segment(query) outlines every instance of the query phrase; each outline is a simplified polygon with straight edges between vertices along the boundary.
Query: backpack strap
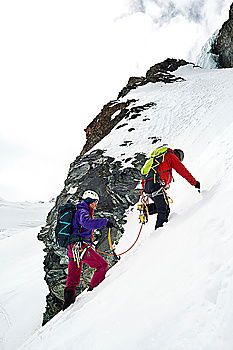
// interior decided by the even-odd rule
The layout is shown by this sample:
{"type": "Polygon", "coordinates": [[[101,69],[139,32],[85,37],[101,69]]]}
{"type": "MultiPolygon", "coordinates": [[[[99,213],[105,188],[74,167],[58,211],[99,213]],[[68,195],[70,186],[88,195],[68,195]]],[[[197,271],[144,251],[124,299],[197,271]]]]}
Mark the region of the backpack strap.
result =
{"type": "Polygon", "coordinates": [[[157,169],[160,164],[164,161],[165,155],[171,150],[166,147],[161,147],[163,148],[156,149],[152,152],[150,157],[149,159],[144,165],[141,170],[141,176],[147,181],[149,180],[148,177],[151,178],[152,174],[152,170],[155,173],[157,173],[157,169]]]}

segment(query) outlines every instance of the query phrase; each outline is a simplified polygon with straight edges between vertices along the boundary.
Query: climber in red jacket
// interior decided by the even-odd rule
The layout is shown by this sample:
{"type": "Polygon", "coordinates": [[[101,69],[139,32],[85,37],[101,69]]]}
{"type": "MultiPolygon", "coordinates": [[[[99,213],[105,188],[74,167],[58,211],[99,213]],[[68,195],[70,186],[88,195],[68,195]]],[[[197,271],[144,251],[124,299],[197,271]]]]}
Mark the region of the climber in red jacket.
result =
{"type": "Polygon", "coordinates": [[[171,182],[173,178],[172,175],[172,169],[175,169],[177,173],[187,180],[188,182],[200,191],[200,182],[196,180],[181,162],[183,161],[184,157],[184,152],[179,149],[173,149],[167,148],[163,157],[162,161],[159,165],[157,169],[157,173],[156,182],[155,179],[154,172],[152,167],[146,178],[142,179],[142,186],[146,194],[147,194],[151,197],[155,204],[157,213],[158,213],[155,228],[156,229],[163,226],[164,222],[168,222],[168,218],[170,211],[168,199],[166,193],[163,189],[168,189],[171,182]]]}

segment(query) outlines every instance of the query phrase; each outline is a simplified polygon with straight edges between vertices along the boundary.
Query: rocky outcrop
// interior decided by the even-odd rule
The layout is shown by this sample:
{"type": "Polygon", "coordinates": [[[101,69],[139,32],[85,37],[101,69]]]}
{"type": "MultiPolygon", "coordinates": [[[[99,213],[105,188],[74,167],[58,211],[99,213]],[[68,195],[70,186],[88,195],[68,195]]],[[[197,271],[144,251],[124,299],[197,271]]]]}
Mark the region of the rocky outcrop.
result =
{"type": "Polygon", "coordinates": [[[152,81],[153,80],[157,73],[161,72],[162,73],[172,72],[176,70],[180,67],[189,64],[193,64],[181,59],[173,59],[167,58],[166,60],[160,63],[156,64],[149,69],[146,74],[146,78],[150,80],[153,82],[157,82],[156,81],[152,81]]]}
{"type": "MultiPolygon", "coordinates": [[[[54,207],[48,215],[46,226],[40,230],[38,238],[44,242],[46,255],[44,262],[45,280],[49,288],[49,293],[47,297],[47,304],[43,322],[44,324],[60,311],[63,303],[63,294],[67,273],[67,259],[65,250],[57,247],[55,241],[54,230],[55,230],[58,207],[68,201],[75,203],[79,201],[83,192],[87,189],[91,189],[97,191],[100,196],[100,202],[96,213],[96,217],[103,217],[111,219],[115,226],[112,230],[112,241],[117,244],[124,231],[123,226],[126,222],[126,210],[137,202],[139,198],[139,191],[135,189],[139,181],[139,171],[136,169],[141,167],[145,160],[145,154],[136,154],[131,161],[132,167],[126,167],[120,162],[111,157],[104,155],[104,151],[100,150],[96,150],[86,155],[78,156],[75,161],[71,164],[64,188],[59,196],[58,196],[54,207]]],[[[97,239],[97,249],[109,253],[106,227],[99,230],[100,234],[97,239]]],[[[86,288],[93,272],[88,266],[84,266],[81,282],[77,290],[78,294],[86,288]]],[[[112,257],[105,257],[111,267],[115,262],[112,257]]]]}
{"type": "MultiPolygon", "coordinates": [[[[138,102],[134,99],[130,100],[127,100],[127,102],[122,102],[112,101],[105,105],[99,114],[95,118],[87,127],[85,130],[86,132],[86,142],[81,152],[81,156],[87,152],[91,149],[108,134],[109,134],[114,127],[124,118],[127,120],[134,119],[144,110],[146,110],[154,106],[156,103],[150,103],[140,106],[134,106],[135,102],[138,102]]],[[[117,126],[118,129],[126,124],[117,126]]]]}
{"type": "Polygon", "coordinates": [[[171,83],[179,81],[183,81],[184,79],[171,74],[168,72],[172,72],[176,70],[181,66],[185,65],[190,64],[190,63],[183,60],[171,59],[169,58],[164,61],[153,66],[148,70],[145,77],[133,77],[129,78],[129,80],[127,84],[120,92],[118,96],[118,98],[120,98],[126,96],[132,89],[136,89],[138,86],[142,86],[151,83],[163,82],[164,83],[171,83]]]}
{"type": "Polygon", "coordinates": [[[101,111],[85,129],[86,135],[86,142],[81,152],[81,156],[91,149],[101,140],[124,118],[133,119],[135,116],[135,110],[143,110],[148,109],[148,106],[140,106],[134,107],[135,102],[138,102],[134,99],[128,100],[124,102],[119,101],[119,98],[126,96],[131,90],[148,83],[155,83],[160,82],[167,83],[171,83],[185,80],[170,73],[176,70],[181,66],[188,64],[191,64],[184,60],[170,59],[169,58],[164,61],[153,66],[148,70],[145,77],[130,77],[128,83],[121,91],[118,96],[118,100],[111,101],[103,107],[101,111]]]}
{"type": "Polygon", "coordinates": [[[129,110],[128,107],[137,100],[128,100],[125,102],[111,101],[103,107],[101,111],[93,120],[87,127],[85,130],[86,134],[86,143],[81,151],[81,155],[85,154],[89,150],[109,133],[113,128],[116,125],[126,116],[129,110]]]}
{"type": "Polygon", "coordinates": [[[229,19],[225,22],[220,30],[216,39],[212,47],[212,53],[216,55],[218,55],[218,60],[219,68],[232,68],[233,66],[233,2],[230,7],[229,15],[229,19]]]}

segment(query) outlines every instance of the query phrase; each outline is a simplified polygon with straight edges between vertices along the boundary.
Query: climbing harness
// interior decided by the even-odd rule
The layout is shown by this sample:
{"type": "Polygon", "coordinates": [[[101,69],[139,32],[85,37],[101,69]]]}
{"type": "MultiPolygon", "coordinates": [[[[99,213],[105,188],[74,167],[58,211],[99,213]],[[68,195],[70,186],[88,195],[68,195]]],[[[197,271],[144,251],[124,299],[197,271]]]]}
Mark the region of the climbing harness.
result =
{"type": "Polygon", "coordinates": [[[163,195],[165,200],[166,204],[172,203],[174,202],[172,198],[169,196],[168,195],[166,189],[163,187],[160,188],[160,189],[150,194],[147,195],[151,198],[161,195],[163,195]]]}
{"type": "Polygon", "coordinates": [[[86,252],[91,246],[90,244],[85,243],[86,245],[83,249],[82,247],[83,243],[84,242],[80,241],[76,243],[75,243],[72,248],[73,257],[75,262],[76,262],[78,267],[80,267],[80,263],[83,257],[86,252]]]}
{"type": "Polygon", "coordinates": [[[162,194],[163,190],[164,190],[162,186],[161,188],[158,188],[160,189],[150,194],[149,193],[149,197],[153,198],[154,197],[162,194]]]}

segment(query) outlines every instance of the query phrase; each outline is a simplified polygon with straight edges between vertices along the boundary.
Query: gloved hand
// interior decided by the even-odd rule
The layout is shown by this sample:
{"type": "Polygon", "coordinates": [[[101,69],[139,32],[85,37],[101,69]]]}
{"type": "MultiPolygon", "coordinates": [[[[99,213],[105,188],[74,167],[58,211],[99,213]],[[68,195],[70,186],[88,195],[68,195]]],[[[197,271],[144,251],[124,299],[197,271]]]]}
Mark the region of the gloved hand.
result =
{"type": "Polygon", "coordinates": [[[111,228],[115,226],[114,225],[111,221],[108,220],[107,224],[106,225],[107,228],[111,228]]]}
{"type": "Polygon", "coordinates": [[[198,189],[198,192],[200,192],[200,182],[198,180],[196,184],[194,187],[198,189]]]}
{"type": "Polygon", "coordinates": [[[94,232],[96,238],[97,238],[101,236],[101,232],[99,230],[95,230],[95,234],[94,232]]]}

